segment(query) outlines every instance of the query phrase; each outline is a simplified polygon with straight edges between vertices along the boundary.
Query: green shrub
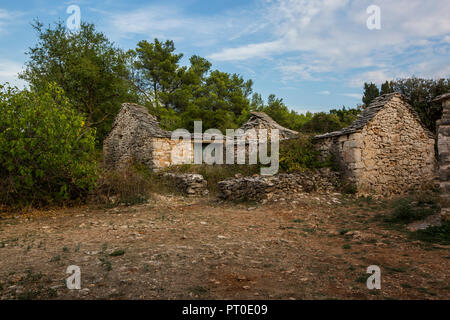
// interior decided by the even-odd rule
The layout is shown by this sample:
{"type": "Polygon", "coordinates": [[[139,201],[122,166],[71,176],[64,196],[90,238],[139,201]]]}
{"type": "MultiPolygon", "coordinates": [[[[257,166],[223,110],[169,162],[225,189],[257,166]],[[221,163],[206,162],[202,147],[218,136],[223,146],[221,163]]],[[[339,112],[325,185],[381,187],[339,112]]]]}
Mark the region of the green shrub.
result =
{"type": "Polygon", "coordinates": [[[329,167],[336,170],[337,166],[331,157],[324,161],[320,161],[320,152],[315,147],[312,140],[312,137],[302,136],[300,138],[284,141],[280,144],[280,167],[282,170],[287,172],[302,171],[306,169],[315,169],[329,167]]]}
{"type": "Polygon", "coordinates": [[[427,217],[436,213],[437,207],[434,203],[429,203],[433,200],[422,201],[420,200],[416,201],[412,198],[407,198],[403,199],[399,199],[394,202],[393,209],[390,216],[384,218],[385,222],[396,223],[408,223],[424,219],[427,217]],[[426,206],[427,204],[431,204],[430,206],[426,206]]]}
{"type": "Polygon", "coordinates": [[[96,163],[93,158],[95,146],[95,131],[85,127],[85,118],[76,111],[72,107],[62,90],[51,84],[41,91],[20,91],[15,88],[0,85],[0,203],[7,205],[46,205],[83,197],[94,186],[96,178],[96,163]]]}
{"type": "Polygon", "coordinates": [[[440,226],[432,227],[422,230],[417,231],[410,234],[410,238],[423,241],[425,242],[436,243],[444,245],[450,245],[450,222],[446,221],[440,226]]]}

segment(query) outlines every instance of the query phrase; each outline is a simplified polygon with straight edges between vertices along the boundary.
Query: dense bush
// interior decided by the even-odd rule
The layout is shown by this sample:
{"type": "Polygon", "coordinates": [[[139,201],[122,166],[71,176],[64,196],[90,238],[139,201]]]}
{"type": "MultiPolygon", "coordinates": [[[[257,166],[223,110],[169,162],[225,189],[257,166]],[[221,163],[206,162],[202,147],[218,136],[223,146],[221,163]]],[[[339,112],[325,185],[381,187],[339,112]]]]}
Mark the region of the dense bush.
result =
{"type": "Polygon", "coordinates": [[[302,136],[300,138],[292,140],[283,141],[280,145],[280,168],[284,171],[288,172],[301,171],[307,169],[313,169],[329,167],[336,169],[336,165],[332,158],[330,158],[325,161],[320,161],[319,152],[314,147],[312,137],[302,136]]]}
{"type": "Polygon", "coordinates": [[[74,109],[64,95],[63,91],[54,85],[48,85],[45,89],[38,91],[20,91],[15,88],[0,86],[0,203],[10,205],[45,205],[81,197],[93,187],[95,182],[96,163],[93,156],[95,148],[95,131],[85,128],[85,118],[74,109]]]}

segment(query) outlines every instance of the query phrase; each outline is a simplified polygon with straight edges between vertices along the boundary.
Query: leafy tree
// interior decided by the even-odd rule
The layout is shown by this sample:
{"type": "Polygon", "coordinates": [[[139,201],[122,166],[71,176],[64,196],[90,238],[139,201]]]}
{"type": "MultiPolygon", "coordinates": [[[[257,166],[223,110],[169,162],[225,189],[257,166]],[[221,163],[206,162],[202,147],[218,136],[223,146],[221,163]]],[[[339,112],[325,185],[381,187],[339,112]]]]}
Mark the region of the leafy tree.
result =
{"type": "Polygon", "coordinates": [[[439,95],[450,92],[450,79],[440,79],[436,80],[411,77],[413,78],[409,78],[396,80],[393,85],[394,90],[403,94],[408,98],[411,105],[416,110],[425,126],[434,133],[436,129],[436,121],[442,117],[442,104],[433,102],[433,100],[439,95]]]}
{"type": "Polygon", "coordinates": [[[381,89],[380,94],[381,95],[392,93],[395,91],[394,88],[394,82],[392,81],[387,81],[381,85],[381,89]]]}
{"type": "Polygon", "coordinates": [[[155,38],[154,43],[150,43],[145,40],[139,42],[135,51],[130,53],[136,56],[135,67],[141,75],[136,80],[136,84],[140,91],[154,107],[164,106],[167,108],[170,100],[169,95],[180,87],[186,68],[179,68],[179,62],[184,54],[174,54],[175,49],[174,42],[169,40],[164,43],[155,38]]]}
{"type": "Polygon", "coordinates": [[[48,204],[79,197],[87,193],[94,185],[96,177],[96,164],[93,156],[95,151],[95,130],[87,127],[85,123],[85,117],[75,110],[61,89],[52,83],[37,91],[20,91],[14,88],[0,86],[0,145],[0,202],[7,205],[48,204]]]}
{"type": "Polygon", "coordinates": [[[364,94],[362,99],[363,103],[367,106],[376,98],[380,95],[380,92],[376,84],[372,83],[368,84],[369,83],[364,83],[364,94]]]}
{"type": "Polygon", "coordinates": [[[302,128],[302,132],[307,133],[314,134],[318,134],[336,131],[341,129],[346,126],[341,122],[336,114],[328,114],[324,112],[320,112],[314,114],[311,120],[306,123],[302,128]]]}
{"type": "Polygon", "coordinates": [[[344,106],[343,105],[342,109],[333,109],[328,112],[332,115],[336,115],[341,123],[343,127],[349,126],[351,124],[356,120],[358,115],[361,113],[361,107],[358,107],[354,109],[348,109],[344,106]]]}
{"type": "Polygon", "coordinates": [[[127,79],[128,75],[126,55],[109,41],[104,34],[96,31],[93,24],[82,23],[79,31],[75,33],[67,30],[63,22],[56,23],[54,27],[45,28],[41,22],[35,22],[33,26],[37,32],[39,40],[36,46],[28,51],[29,59],[26,65],[26,70],[19,76],[29,82],[32,88],[39,90],[45,88],[49,83],[54,82],[62,88],[75,108],[85,114],[87,118],[87,126],[96,127],[100,142],[110,129],[113,120],[123,102],[128,101],[132,102],[136,99],[133,95],[127,79]]]}

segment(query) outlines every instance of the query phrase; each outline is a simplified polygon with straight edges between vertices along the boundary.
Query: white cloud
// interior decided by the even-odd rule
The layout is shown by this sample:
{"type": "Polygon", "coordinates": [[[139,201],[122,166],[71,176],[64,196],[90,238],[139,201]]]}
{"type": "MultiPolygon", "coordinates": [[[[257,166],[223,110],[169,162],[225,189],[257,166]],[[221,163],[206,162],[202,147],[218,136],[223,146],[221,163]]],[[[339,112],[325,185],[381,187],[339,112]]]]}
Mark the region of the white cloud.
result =
{"type": "Polygon", "coordinates": [[[317,94],[324,95],[329,95],[332,93],[330,91],[326,90],[324,91],[317,92],[319,93],[317,94]]]}
{"type": "Polygon", "coordinates": [[[18,21],[19,17],[23,16],[23,12],[14,11],[10,11],[3,9],[0,8],[0,36],[2,33],[6,33],[8,32],[8,28],[14,23],[20,22],[18,21]]]}
{"type": "Polygon", "coordinates": [[[4,83],[8,82],[12,85],[22,88],[25,86],[25,82],[22,80],[18,79],[18,73],[22,71],[24,67],[20,64],[16,62],[8,60],[0,60],[0,84],[4,84],[4,83]]]}
{"type": "Polygon", "coordinates": [[[262,58],[267,57],[275,53],[280,53],[280,48],[284,44],[280,41],[274,41],[272,42],[268,42],[255,44],[251,44],[244,46],[236,48],[231,48],[223,50],[222,52],[213,54],[207,57],[214,60],[227,61],[246,60],[250,58],[262,58]]]}
{"type": "Polygon", "coordinates": [[[344,93],[340,95],[356,99],[361,100],[363,96],[362,94],[354,93],[344,93]]]}
{"type": "Polygon", "coordinates": [[[448,43],[450,32],[450,0],[398,0],[394,1],[380,0],[376,2],[381,8],[382,29],[378,31],[368,30],[366,26],[367,14],[366,9],[374,0],[351,1],[347,0],[278,0],[269,1],[261,17],[255,17],[255,21],[264,21],[265,27],[260,33],[264,41],[255,41],[239,46],[225,47],[209,56],[212,60],[227,61],[238,61],[272,57],[278,55],[287,54],[289,59],[279,59],[276,67],[282,74],[284,80],[307,80],[331,78],[327,73],[343,73],[351,70],[358,75],[349,80],[355,86],[363,81],[372,81],[377,82],[405,75],[429,76],[434,77],[443,75],[442,68],[449,63],[441,64],[441,70],[437,69],[435,73],[420,67],[420,63],[434,61],[445,54],[436,50],[428,53],[425,59],[421,51],[440,43],[448,43]]]}

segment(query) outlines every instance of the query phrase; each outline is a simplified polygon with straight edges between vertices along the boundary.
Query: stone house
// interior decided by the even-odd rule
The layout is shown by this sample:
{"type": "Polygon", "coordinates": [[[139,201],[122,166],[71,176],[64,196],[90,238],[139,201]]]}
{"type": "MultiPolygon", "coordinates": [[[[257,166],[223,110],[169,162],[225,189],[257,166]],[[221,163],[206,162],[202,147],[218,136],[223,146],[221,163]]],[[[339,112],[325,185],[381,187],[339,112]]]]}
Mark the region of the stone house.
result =
{"type": "MultiPolygon", "coordinates": [[[[111,131],[104,141],[103,152],[104,163],[108,168],[115,169],[123,168],[132,163],[139,163],[145,165],[152,170],[156,170],[170,166],[174,164],[193,163],[194,155],[194,142],[193,135],[190,136],[190,141],[186,141],[180,138],[177,142],[172,140],[172,132],[161,129],[156,118],[149,114],[147,108],[131,103],[124,103],[113,124],[111,131]]],[[[277,123],[267,115],[261,112],[253,112],[249,120],[240,129],[246,131],[254,128],[257,133],[259,129],[266,129],[269,133],[274,129],[279,129],[280,140],[292,139],[296,137],[298,133],[283,127],[277,123]]],[[[201,143],[205,145],[212,143],[211,139],[203,139],[201,143]]],[[[225,147],[224,141],[215,141],[213,142],[221,144],[225,147]]]]}
{"type": "Polygon", "coordinates": [[[379,96],[366,108],[355,122],[347,128],[315,137],[316,145],[320,151],[323,158],[333,155],[340,167],[344,177],[354,186],[359,195],[373,195],[390,196],[404,193],[430,185],[436,177],[435,138],[433,134],[423,126],[417,114],[408,103],[403,95],[396,93],[379,96]]]}
{"type": "Polygon", "coordinates": [[[156,118],[149,114],[147,108],[134,104],[128,103],[124,103],[113,124],[111,131],[104,141],[103,152],[103,157],[105,165],[111,169],[118,169],[126,167],[131,163],[137,163],[142,164],[153,170],[170,166],[172,162],[172,150],[178,144],[177,151],[178,161],[182,162],[191,160],[193,156],[192,145],[181,141],[176,142],[171,140],[172,132],[161,129],[156,118]]]}

